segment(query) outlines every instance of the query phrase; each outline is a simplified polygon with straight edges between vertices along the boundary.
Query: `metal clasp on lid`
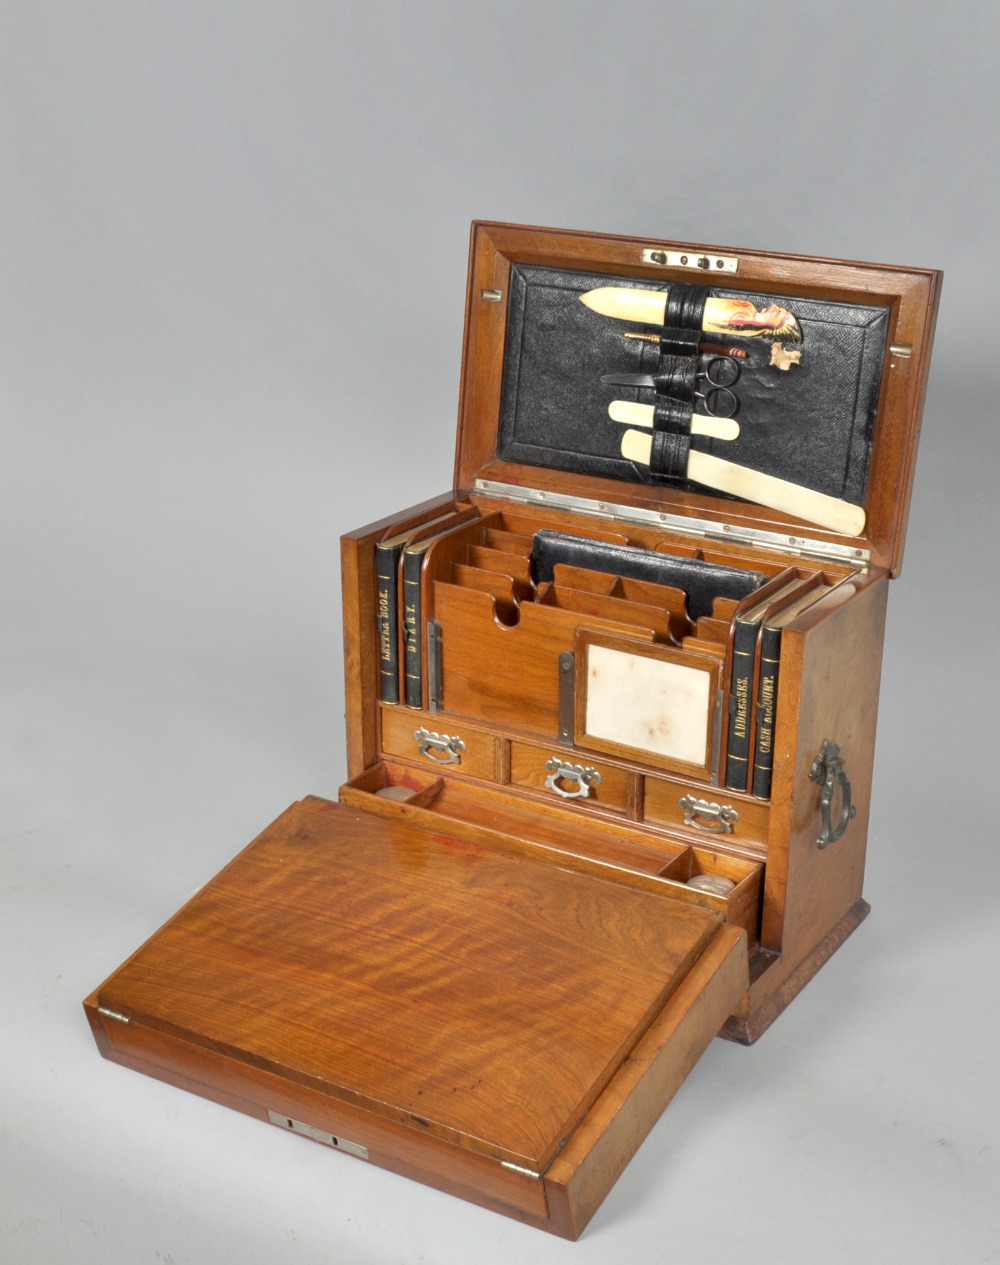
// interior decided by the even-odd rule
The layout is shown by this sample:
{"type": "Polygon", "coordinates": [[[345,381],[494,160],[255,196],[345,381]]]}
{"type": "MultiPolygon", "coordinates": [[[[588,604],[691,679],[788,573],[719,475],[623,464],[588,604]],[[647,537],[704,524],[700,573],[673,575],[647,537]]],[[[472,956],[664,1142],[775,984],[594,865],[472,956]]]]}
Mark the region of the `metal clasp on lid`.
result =
{"type": "Polygon", "coordinates": [[[705,272],[735,274],[738,269],[738,258],[706,254],[696,251],[666,251],[655,248],[644,248],[641,253],[641,262],[655,265],[692,269],[705,272]]]}

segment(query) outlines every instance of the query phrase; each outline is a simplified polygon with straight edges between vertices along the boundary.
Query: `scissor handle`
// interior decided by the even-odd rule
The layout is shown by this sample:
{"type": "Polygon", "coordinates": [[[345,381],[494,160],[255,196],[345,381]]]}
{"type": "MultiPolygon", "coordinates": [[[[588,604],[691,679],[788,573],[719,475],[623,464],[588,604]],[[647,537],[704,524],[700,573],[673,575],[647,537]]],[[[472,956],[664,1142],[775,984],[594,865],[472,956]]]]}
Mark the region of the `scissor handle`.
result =
{"type": "Polygon", "coordinates": [[[727,357],[718,356],[709,360],[702,370],[702,374],[712,386],[720,388],[730,388],[739,380],[741,373],[741,366],[737,360],[727,357]]]}
{"type": "Polygon", "coordinates": [[[705,393],[696,393],[703,402],[704,411],[710,416],[718,418],[732,418],[740,407],[738,397],[728,387],[713,385],[705,393]]]}

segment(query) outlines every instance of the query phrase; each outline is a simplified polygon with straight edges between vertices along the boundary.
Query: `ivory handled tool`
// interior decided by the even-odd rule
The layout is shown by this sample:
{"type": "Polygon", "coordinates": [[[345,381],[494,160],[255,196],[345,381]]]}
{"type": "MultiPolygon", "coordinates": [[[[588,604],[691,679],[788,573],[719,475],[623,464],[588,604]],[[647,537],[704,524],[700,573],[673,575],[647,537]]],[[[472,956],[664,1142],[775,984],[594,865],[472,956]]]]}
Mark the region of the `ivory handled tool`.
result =
{"type": "MultiPolygon", "coordinates": [[[[706,296],[700,326],[704,332],[749,337],[764,336],[802,342],[802,332],[797,320],[791,312],[775,304],[760,312],[750,300],[706,296]]],[[[628,321],[663,326],[670,290],[649,290],[619,287],[600,287],[579,295],[580,299],[587,307],[601,315],[628,321]]]]}
{"type": "MultiPolygon", "coordinates": [[[[693,482],[787,513],[844,535],[859,536],[864,530],[866,517],[864,508],[691,448],[687,457],[686,478],[693,482]]],[[[621,453],[626,459],[641,464],[650,465],[653,434],[636,430],[627,430],[622,438],[621,453]]]]}
{"type": "MultiPolygon", "coordinates": [[[[723,440],[733,440],[739,437],[740,431],[739,425],[734,419],[710,416],[693,413],[691,417],[691,434],[723,440]]],[[[614,400],[609,406],[609,415],[613,421],[632,426],[640,426],[651,429],[654,425],[655,406],[621,400],[614,400]]]]}

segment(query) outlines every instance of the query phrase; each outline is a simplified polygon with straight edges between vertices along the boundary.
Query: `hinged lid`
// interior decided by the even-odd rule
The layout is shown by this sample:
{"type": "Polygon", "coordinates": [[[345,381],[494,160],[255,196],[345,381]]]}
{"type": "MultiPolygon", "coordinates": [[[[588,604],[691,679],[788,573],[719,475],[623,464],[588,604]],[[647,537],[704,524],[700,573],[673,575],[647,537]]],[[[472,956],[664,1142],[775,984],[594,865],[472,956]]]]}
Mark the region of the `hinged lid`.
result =
{"type": "Polygon", "coordinates": [[[585,512],[657,520],[699,535],[727,536],[772,549],[868,562],[899,573],[940,280],[933,271],[478,222],[472,235],[455,484],[462,491],[578,504],[585,512]],[[579,302],[581,294],[603,287],[670,293],[675,293],[667,312],[683,322],[691,295],[697,323],[713,328],[700,313],[700,298],[727,299],[740,312],[788,309],[802,334],[798,343],[794,327],[750,335],[733,322],[726,333],[706,332],[702,338],[747,352],[735,387],[739,436],[732,440],[692,436],[686,477],[653,475],[632,450],[621,452],[626,427],[608,415],[611,400],[646,403],[664,399],[650,390],[603,384],[603,373],[656,373],[661,365],[660,325],[602,314],[579,302]],[[864,507],[863,528],[834,528],[748,500],[740,473],[711,488],[700,478],[704,470],[717,477],[713,458],[781,480],[781,484],[807,488],[832,502],[864,507]]]}

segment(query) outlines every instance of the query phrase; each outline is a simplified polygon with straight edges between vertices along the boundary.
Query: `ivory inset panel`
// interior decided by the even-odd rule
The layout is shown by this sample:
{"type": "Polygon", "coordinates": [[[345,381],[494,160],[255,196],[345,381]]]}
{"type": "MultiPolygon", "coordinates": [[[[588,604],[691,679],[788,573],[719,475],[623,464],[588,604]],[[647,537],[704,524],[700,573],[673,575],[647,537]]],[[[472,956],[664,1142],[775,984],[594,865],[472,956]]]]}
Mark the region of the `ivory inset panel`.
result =
{"type": "Polygon", "coordinates": [[[586,731],[588,736],[649,752],[673,760],[696,765],[704,764],[712,701],[712,671],[592,644],[587,652],[586,731]]]}

